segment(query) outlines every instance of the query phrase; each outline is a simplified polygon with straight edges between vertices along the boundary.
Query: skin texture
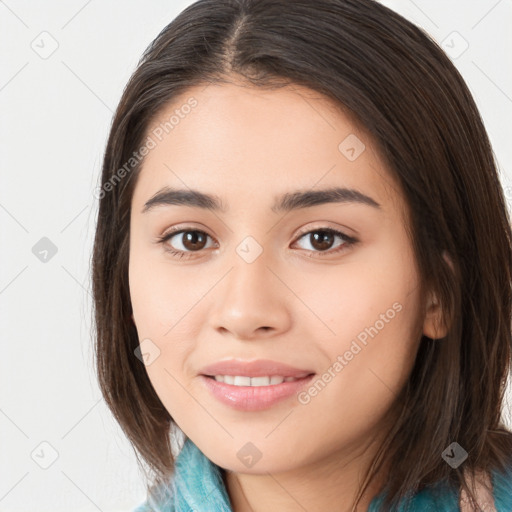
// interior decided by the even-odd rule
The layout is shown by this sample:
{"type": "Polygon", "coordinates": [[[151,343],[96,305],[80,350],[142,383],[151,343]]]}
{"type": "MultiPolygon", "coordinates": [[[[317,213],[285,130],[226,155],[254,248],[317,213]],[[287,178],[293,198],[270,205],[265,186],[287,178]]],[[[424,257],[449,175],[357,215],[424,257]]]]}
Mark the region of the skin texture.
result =
{"type": "MultiPolygon", "coordinates": [[[[131,216],[129,278],[134,321],[141,341],[149,338],[161,353],[146,369],[154,389],[177,424],[208,458],[228,471],[227,486],[234,511],[316,511],[349,509],[368,463],[386,432],[384,417],[410,374],[422,332],[433,338],[444,336],[436,306],[420,311],[419,279],[411,244],[405,229],[407,207],[399,189],[375,151],[370,137],[328,99],[309,89],[296,86],[271,91],[233,84],[191,88],[156,116],[147,134],[193,96],[199,103],[147,155],[133,194],[131,216]],[[376,323],[389,309],[395,313],[361,348],[306,405],[295,397],[260,412],[239,412],[219,402],[204,387],[198,376],[202,367],[225,358],[272,359],[323,375],[350,347],[359,334],[376,323]],[[358,203],[326,203],[279,215],[270,209],[274,196],[297,190],[321,189],[333,186],[354,188],[378,201],[380,209],[358,203]],[[195,189],[219,196],[229,211],[220,213],[181,205],[160,206],[141,214],[145,203],[163,186],[195,189]],[[199,250],[191,250],[182,232],[164,245],[188,252],[189,259],[174,257],[156,240],[177,225],[188,230],[200,230],[209,235],[199,250]],[[345,241],[336,235],[323,252],[307,232],[330,227],[358,239],[357,244],[334,253],[345,241]],[[251,264],[241,258],[235,249],[250,235],[264,250],[251,264]],[[337,146],[352,133],[366,148],[353,162],[337,146]],[[250,469],[236,455],[250,441],[263,455],[250,469]]],[[[376,481],[357,509],[364,510],[380,489],[376,481]]]]}

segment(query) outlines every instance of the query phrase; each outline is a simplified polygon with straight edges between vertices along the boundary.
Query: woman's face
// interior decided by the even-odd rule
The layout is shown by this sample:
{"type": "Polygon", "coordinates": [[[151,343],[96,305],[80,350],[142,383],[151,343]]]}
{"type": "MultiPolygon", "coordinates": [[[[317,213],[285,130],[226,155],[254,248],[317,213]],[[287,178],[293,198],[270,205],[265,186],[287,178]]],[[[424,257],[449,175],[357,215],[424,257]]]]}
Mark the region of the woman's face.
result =
{"type": "Polygon", "coordinates": [[[383,433],[382,420],[410,374],[421,334],[431,329],[420,308],[419,277],[405,226],[403,198],[367,136],[328,100],[308,89],[292,86],[272,91],[229,84],[192,88],[159,113],[146,134],[147,155],[132,197],[129,278],[133,314],[148,375],[163,405],[186,435],[215,463],[232,471],[250,473],[278,472],[337,460],[356,452],[383,433]],[[233,360],[241,363],[267,359],[315,375],[277,384],[287,371],[278,367],[248,368],[205,370],[206,365],[233,360]],[[221,203],[216,210],[204,199],[194,199],[192,192],[212,196],[221,203]],[[221,383],[203,373],[247,377],[221,383]],[[184,192],[147,204],[166,188],[184,192]],[[173,228],[180,232],[159,243],[173,228]],[[255,374],[275,379],[247,379],[255,374]]]}

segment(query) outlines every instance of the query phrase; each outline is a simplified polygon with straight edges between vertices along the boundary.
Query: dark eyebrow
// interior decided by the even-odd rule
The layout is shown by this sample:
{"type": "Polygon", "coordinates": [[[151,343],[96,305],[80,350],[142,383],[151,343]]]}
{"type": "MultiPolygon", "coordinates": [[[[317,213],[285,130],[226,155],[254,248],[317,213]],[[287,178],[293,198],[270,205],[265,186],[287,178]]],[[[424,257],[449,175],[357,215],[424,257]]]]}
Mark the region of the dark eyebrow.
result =
{"type": "MultiPolygon", "coordinates": [[[[301,190],[285,194],[276,198],[271,208],[274,213],[279,213],[329,203],[359,203],[380,209],[381,205],[372,198],[354,189],[336,187],[322,190],[301,190]]],[[[149,199],[145,204],[141,213],[144,213],[158,206],[175,205],[181,205],[212,210],[225,213],[228,209],[219,196],[206,194],[196,190],[188,189],[175,189],[165,186],[149,199]]]]}

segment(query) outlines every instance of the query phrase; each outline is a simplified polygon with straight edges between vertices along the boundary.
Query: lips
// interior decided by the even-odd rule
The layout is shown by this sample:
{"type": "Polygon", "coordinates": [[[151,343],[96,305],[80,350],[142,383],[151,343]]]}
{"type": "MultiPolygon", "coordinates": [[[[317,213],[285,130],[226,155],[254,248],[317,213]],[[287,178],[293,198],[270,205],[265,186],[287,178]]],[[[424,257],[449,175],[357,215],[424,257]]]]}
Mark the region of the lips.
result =
{"type": "Polygon", "coordinates": [[[315,373],[313,370],[305,368],[298,368],[277,361],[261,359],[252,361],[245,361],[238,359],[231,359],[214,363],[206,366],[201,369],[199,373],[206,376],[213,377],[217,375],[242,376],[253,377],[276,376],[302,378],[315,373]]]}
{"type": "Polygon", "coordinates": [[[281,403],[288,402],[310,383],[315,372],[310,369],[296,367],[276,361],[263,359],[248,361],[237,359],[230,359],[217,362],[202,368],[199,377],[200,381],[209,393],[220,402],[234,409],[245,412],[266,410],[281,403]]]}

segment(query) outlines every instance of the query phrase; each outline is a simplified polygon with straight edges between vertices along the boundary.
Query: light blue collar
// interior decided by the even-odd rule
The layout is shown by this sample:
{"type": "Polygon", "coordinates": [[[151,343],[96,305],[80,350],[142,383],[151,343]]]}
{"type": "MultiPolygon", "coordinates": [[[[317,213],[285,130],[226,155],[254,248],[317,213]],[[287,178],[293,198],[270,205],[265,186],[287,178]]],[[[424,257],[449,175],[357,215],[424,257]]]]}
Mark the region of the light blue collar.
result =
{"type": "Polygon", "coordinates": [[[176,459],[174,475],[169,484],[159,487],[146,501],[132,512],[232,512],[232,510],[226,488],[222,479],[221,468],[208,459],[188,437],[176,459]]]}
{"type": "Polygon", "coordinates": [[[204,455],[189,438],[186,438],[183,448],[177,459],[175,484],[176,498],[176,512],[232,512],[232,510],[226,488],[222,479],[221,469],[204,455]]]}
{"type": "MultiPolygon", "coordinates": [[[[230,502],[222,476],[221,468],[208,459],[188,437],[176,460],[175,475],[170,484],[161,489],[157,496],[137,508],[132,512],[232,512],[230,502]]],[[[399,512],[459,512],[458,494],[442,485],[437,485],[415,495],[410,501],[399,508],[399,512]]],[[[493,472],[494,498],[497,512],[512,512],[512,467],[509,472],[504,475],[493,472]]],[[[367,512],[381,512],[382,494],[373,499],[367,512]]]]}

